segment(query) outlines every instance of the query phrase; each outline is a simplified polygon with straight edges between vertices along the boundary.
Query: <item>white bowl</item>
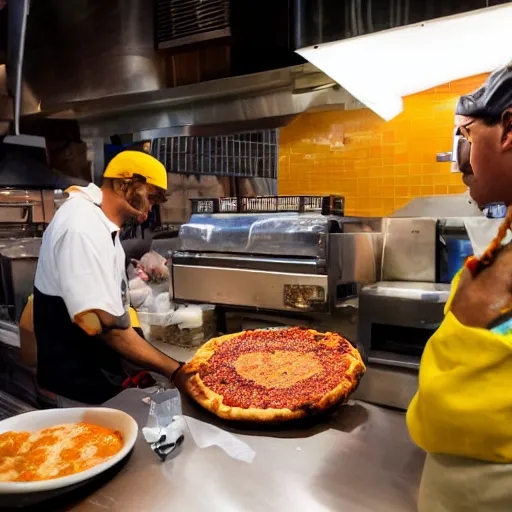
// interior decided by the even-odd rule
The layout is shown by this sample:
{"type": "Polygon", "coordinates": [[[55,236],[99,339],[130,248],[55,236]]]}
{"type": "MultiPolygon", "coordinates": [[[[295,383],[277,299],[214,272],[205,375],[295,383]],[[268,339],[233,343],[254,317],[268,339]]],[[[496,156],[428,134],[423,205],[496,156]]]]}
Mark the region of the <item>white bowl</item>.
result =
{"type": "Polygon", "coordinates": [[[138,425],[131,416],[121,411],[107,408],[66,408],[62,409],[52,409],[29,412],[0,421],[0,433],[11,431],[34,431],[62,424],[84,422],[118,431],[122,434],[123,446],[119,452],[106,461],[82,472],[54,479],[30,482],[0,482],[0,494],[12,494],[29,493],[52,490],[80,483],[97,475],[113,466],[129,454],[135,443],[138,432],[138,425]]]}

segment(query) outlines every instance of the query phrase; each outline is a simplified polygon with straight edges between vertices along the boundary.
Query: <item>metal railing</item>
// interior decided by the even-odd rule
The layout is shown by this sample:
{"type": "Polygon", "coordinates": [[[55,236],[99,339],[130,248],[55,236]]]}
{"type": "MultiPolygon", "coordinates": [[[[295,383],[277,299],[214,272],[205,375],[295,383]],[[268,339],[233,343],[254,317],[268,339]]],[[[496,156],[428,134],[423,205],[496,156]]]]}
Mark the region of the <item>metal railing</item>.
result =
{"type": "Polygon", "coordinates": [[[161,161],[169,172],[191,174],[244,177],[277,178],[278,153],[277,130],[261,130],[228,135],[203,137],[181,136],[155,139],[152,144],[152,154],[161,161]]]}

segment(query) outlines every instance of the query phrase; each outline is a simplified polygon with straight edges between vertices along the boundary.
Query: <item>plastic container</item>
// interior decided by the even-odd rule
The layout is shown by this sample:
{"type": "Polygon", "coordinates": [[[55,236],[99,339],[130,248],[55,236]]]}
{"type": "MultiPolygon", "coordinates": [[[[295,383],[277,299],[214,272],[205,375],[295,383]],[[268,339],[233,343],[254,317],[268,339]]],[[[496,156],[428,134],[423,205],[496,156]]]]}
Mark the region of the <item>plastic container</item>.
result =
{"type": "Polygon", "coordinates": [[[473,255],[473,249],[470,241],[466,239],[452,238],[447,239],[448,261],[448,278],[450,282],[463,266],[467,258],[473,255]]]}
{"type": "Polygon", "coordinates": [[[163,343],[184,347],[198,347],[210,339],[217,335],[217,322],[214,305],[195,305],[188,308],[182,306],[179,313],[172,310],[166,313],[139,313],[139,318],[144,333],[148,341],[163,343]],[[187,309],[199,309],[199,318],[195,321],[188,319],[186,313],[187,309]]]}

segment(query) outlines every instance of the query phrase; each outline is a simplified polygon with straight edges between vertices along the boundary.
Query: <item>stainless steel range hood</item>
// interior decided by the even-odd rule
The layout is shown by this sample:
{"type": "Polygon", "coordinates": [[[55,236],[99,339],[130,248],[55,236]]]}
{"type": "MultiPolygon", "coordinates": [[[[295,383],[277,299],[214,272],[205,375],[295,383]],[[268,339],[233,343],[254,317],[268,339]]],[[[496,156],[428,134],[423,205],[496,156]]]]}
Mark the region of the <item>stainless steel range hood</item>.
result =
{"type": "Polygon", "coordinates": [[[301,113],[312,109],[329,108],[353,109],[362,107],[359,102],[313,66],[308,64],[299,66],[255,74],[206,82],[199,84],[126,95],[118,95],[96,100],[71,103],[66,111],[50,115],[61,118],[76,118],[79,122],[83,137],[104,137],[118,133],[134,133],[136,139],[142,139],[178,135],[207,135],[263,128],[276,128],[288,123],[301,113]]]}
{"type": "Polygon", "coordinates": [[[361,104],[311,64],[173,88],[166,88],[163,57],[154,47],[154,28],[153,3],[146,0],[82,0],[79,7],[68,0],[47,0],[32,3],[27,21],[26,44],[24,54],[24,78],[34,92],[40,110],[31,116],[73,119],[79,120],[82,137],[106,137],[116,134],[135,134],[135,138],[185,134],[202,135],[282,126],[299,114],[313,108],[359,108],[361,104]]]}

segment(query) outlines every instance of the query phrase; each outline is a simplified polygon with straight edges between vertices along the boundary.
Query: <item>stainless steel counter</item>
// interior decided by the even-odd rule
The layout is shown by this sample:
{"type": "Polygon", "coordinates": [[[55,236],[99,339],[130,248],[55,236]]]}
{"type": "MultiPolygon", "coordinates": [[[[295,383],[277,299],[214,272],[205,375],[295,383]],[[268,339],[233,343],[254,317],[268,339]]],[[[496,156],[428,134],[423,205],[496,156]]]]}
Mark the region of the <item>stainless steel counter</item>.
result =
{"type": "MultiPolygon", "coordinates": [[[[190,436],[186,437],[182,452],[174,459],[161,464],[140,435],[132,456],[128,462],[114,478],[72,509],[79,511],[97,511],[112,510],[145,512],[175,510],[190,512],[206,511],[239,512],[299,511],[318,512],[405,512],[416,510],[416,496],[425,455],[409,441],[404,414],[359,402],[353,402],[339,409],[333,417],[291,429],[286,427],[269,429],[238,430],[212,416],[185,399],[183,406],[184,414],[216,424],[238,435],[255,450],[256,456],[252,465],[235,461],[218,448],[198,449],[190,436]]],[[[140,390],[127,390],[105,404],[131,414],[142,428],[146,422],[149,408],[140,400],[147,394],[140,390]]]]}

